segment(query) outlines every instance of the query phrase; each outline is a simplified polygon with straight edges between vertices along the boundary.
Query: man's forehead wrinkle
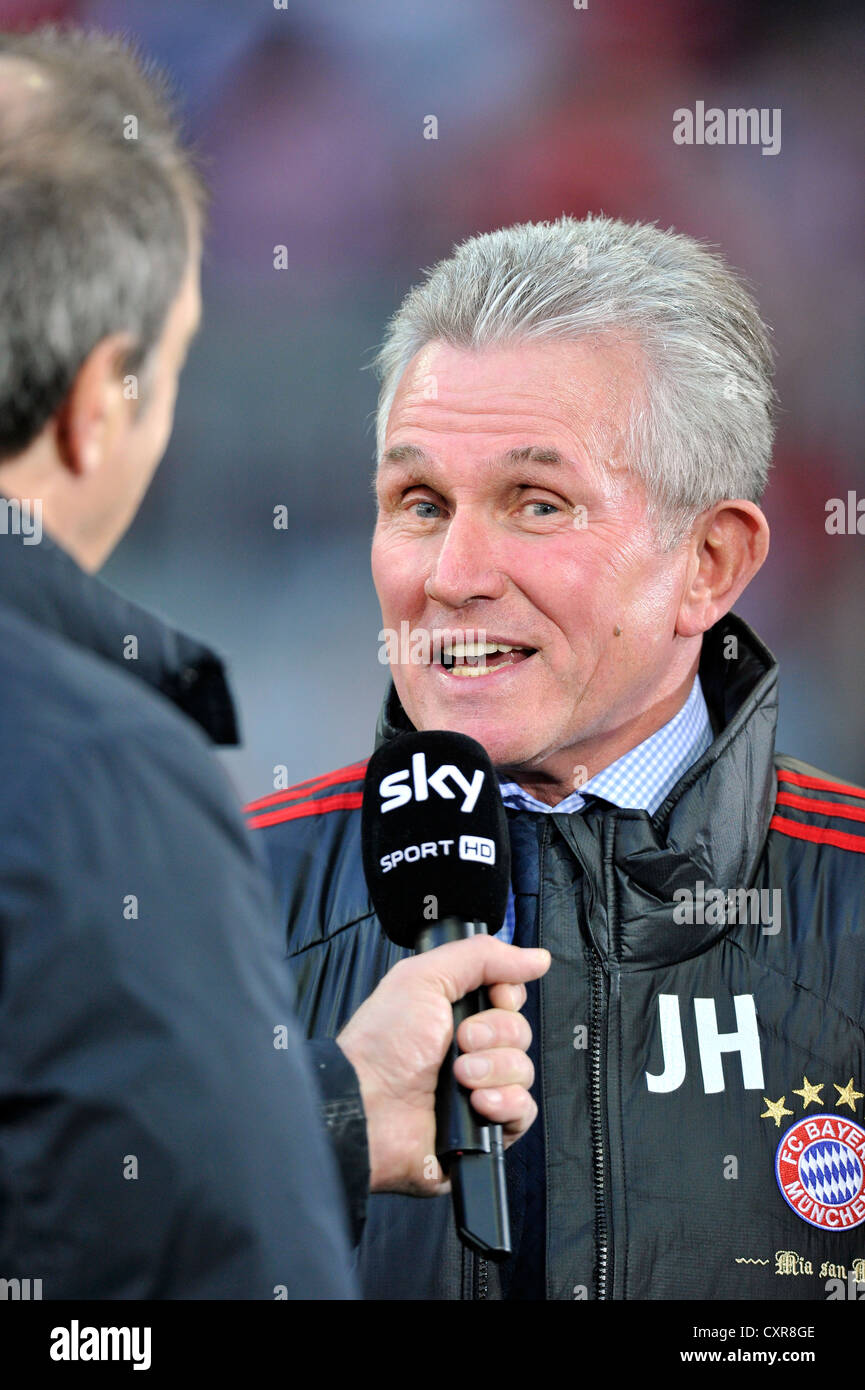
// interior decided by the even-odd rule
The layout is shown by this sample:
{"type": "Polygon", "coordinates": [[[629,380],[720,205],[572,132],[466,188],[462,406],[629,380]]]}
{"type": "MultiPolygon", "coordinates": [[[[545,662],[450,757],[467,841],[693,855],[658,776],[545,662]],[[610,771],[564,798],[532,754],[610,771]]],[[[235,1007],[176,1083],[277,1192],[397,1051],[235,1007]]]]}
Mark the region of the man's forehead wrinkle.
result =
{"type": "Polygon", "coordinates": [[[600,426],[612,431],[621,430],[623,415],[627,415],[627,402],[634,396],[633,384],[624,373],[611,372],[610,376],[597,383],[570,382],[568,393],[550,392],[546,399],[531,391],[507,392],[503,401],[476,401],[476,394],[468,391],[463,399],[455,400],[449,390],[447,399],[425,397],[423,386],[409,387],[390,415],[402,424],[433,432],[448,432],[452,429],[469,428],[468,421],[476,429],[488,428],[492,433],[513,433],[537,420],[545,431],[564,430],[578,438],[600,426]]]}
{"type": "Polygon", "coordinates": [[[424,394],[425,389],[423,385],[407,388],[399,404],[402,409],[426,408],[434,412],[452,412],[459,415],[514,415],[526,412],[538,414],[550,410],[572,408],[572,402],[550,390],[542,397],[535,391],[503,388],[494,393],[468,390],[457,392],[448,386],[446,398],[442,397],[441,387],[435,399],[424,394]],[[478,399],[482,394],[486,399],[478,399]]]}
{"type": "Polygon", "coordinates": [[[453,408],[440,402],[431,411],[429,401],[412,402],[404,400],[392,414],[388,430],[391,435],[405,428],[412,430],[417,429],[426,434],[463,434],[467,436],[480,434],[512,436],[516,434],[567,437],[579,439],[579,435],[591,422],[591,412],[583,412],[570,408],[570,418],[564,418],[553,411],[541,408],[532,410],[522,406],[510,410],[492,409],[482,406],[475,408],[453,408]]]}

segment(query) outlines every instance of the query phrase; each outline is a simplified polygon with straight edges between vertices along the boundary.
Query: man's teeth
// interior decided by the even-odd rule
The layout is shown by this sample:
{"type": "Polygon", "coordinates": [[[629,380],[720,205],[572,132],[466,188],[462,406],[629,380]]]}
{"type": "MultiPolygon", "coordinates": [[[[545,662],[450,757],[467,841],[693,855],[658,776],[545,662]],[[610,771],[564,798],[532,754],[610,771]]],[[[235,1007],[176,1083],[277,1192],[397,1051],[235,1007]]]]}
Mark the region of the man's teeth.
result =
{"type": "Polygon", "coordinates": [[[446,667],[452,675],[476,678],[498,668],[494,666],[487,666],[486,657],[500,653],[504,655],[523,650],[510,644],[490,642],[455,641],[443,646],[443,661],[450,664],[446,667]],[[464,664],[468,659],[472,664],[464,664]]]}
{"type": "Polygon", "coordinates": [[[461,642],[457,641],[452,644],[444,644],[443,649],[443,655],[450,659],[456,659],[467,656],[475,657],[494,654],[497,652],[508,653],[514,650],[513,646],[501,643],[479,642],[461,642]]]}

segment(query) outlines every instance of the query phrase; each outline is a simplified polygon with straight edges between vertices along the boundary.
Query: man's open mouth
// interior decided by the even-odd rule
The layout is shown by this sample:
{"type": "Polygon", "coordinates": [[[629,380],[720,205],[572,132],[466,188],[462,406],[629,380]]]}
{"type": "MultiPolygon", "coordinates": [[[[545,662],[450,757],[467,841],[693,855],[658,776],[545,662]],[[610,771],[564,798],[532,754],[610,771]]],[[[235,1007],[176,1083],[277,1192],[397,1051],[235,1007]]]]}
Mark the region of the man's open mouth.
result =
{"type": "Polygon", "coordinates": [[[464,642],[443,643],[440,666],[450,674],[459,677],[477,678],[504,666],[513,666],[530,658],[536,649],[518,646],[502,642],[464,642]]]}

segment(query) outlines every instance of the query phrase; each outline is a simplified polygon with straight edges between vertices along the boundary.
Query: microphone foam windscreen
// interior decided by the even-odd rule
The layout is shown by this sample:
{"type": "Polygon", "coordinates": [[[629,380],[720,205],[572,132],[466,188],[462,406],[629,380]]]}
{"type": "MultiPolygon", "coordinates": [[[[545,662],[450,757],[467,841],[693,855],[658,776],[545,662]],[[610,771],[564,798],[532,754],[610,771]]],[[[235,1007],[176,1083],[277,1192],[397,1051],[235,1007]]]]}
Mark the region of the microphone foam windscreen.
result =
{"type": "Polygon", "coordinates": [[[386,934],[399,945],[413,947],[420,931],[448,917],[485,922],[492,934],[502,926],[510,881],[510,848],[506,818],[498,782],[488,755],[477,741],[455,732],[427,731],[402,734],[373,753],[365,778],[362,817],[363,868],[375,908],[386,934]]]}

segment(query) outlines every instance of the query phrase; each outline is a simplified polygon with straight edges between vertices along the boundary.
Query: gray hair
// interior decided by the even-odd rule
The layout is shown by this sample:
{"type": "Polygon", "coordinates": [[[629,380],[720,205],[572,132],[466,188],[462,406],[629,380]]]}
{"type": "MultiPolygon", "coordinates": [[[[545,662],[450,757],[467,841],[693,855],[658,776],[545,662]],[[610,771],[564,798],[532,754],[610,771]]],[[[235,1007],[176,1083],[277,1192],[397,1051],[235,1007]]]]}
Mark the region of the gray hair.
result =
{"type": "Polygon", "coordinates": [[[98,342],[115,333],[130,332],[134,345],[117,372],[139,375],[139,405],[146,390],[152,355],[183,279],[205,204],[204,188],[190,152],[181,146],[165,77],[120,38],[95,32],[47,27],[22,35],[0,34],[0,459],[16,456],[36,438],[65,399],[81,365],[98,342]]]}
{"type": "Polygon", "coordinates": [[[773,354],[768,331],[749,292],[720,254],[689,237],[649,225],[590,215],[581,221],[565,216],[553,223],[525,223],[467,239],[427,273],[423,282],[411,290],[390,322],[375,364],[381,380],[377,422],[378,453],[382,454],[387,421],[400,378],[414,355],[433,340],[469,350],[535,339],[577,340],[598,334],[637,346],[644,372],[644,392],[631,403],[625,436],[625,456],[631,471],[643,480],[659,544],[669,547],[679,544],[699,513],[725,497],[759,501],[766,486],[773,439],[773,354]]]}

